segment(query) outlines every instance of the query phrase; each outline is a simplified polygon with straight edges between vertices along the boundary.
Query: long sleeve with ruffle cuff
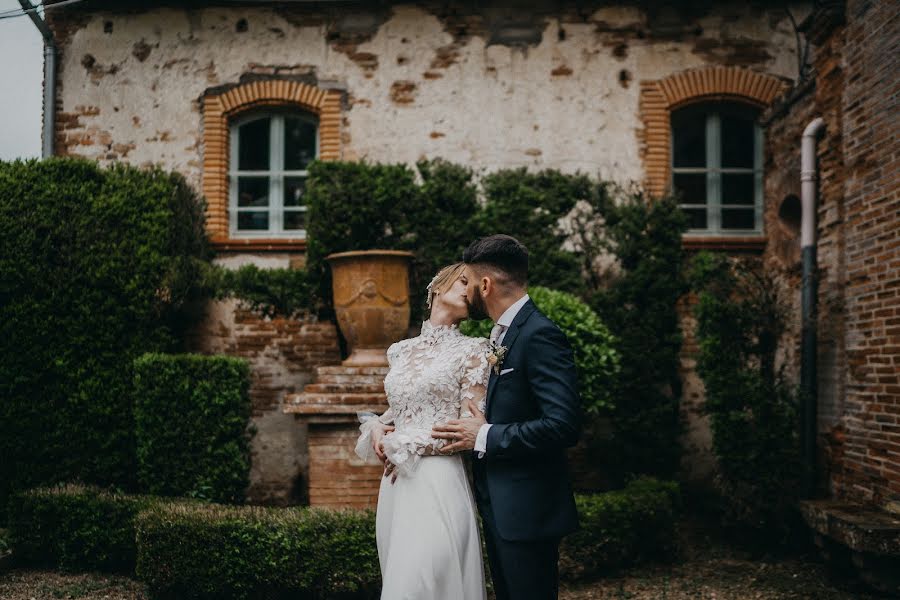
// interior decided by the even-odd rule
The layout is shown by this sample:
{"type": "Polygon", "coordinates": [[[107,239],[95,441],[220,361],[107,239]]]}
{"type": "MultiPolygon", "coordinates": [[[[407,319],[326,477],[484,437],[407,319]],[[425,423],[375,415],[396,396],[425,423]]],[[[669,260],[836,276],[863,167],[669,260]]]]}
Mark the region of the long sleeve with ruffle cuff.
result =
{"type": "Polygon", "coordinates": [[[415,470],[421,458],[427,453],[436,454],[445,444],[445,440],[431,437],[431,429],[405,428],[387,434],[383,439],[383,449],[388,460],[395,465],[399,475],[411,475],[415,470]]]}
{"type": "Polygon", "coordinates": [[[382,464],[374,450],[372,442],[372,432],[377,426],[392,424],[394,417],[393,410],[389,408],[380,417],[370,412],[358,412],[357,416],[361,424],[359,428],[361,432],[356,444],[355,451],[357,455],[366,463],[371,464],[382,464]]]}

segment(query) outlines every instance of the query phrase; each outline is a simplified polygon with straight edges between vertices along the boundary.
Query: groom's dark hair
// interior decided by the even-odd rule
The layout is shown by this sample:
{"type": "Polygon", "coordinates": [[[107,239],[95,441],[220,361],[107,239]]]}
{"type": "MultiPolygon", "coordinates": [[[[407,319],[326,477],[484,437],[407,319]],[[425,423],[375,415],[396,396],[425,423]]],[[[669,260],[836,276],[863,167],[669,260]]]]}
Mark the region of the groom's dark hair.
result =
{"type": "Polygon", "coordinates": [[[492,267],[506,275],[510,281],[523,287],[527,285],[528,273],[528,250],[524,245],[512,236],[501,234],[494,234],[477,240],[470,244],[463,254],[463,262],[472,265],[484,265],[492,267]]]}

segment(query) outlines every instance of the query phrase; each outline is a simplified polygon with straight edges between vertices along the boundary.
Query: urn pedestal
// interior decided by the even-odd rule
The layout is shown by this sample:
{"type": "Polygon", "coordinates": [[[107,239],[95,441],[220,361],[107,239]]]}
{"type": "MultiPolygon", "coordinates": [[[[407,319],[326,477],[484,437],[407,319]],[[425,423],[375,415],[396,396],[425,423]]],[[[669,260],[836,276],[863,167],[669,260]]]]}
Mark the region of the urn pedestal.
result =
{"type": "Polygon", "coordinates": [[[410,319],[408,270],[412,253],[376,250],[333,254],[326,257],[332,267],[334,302],[339,327],[348,343],[349,357],[339,366],[317,367],[315,380],[300,393],[285,396],[284,413],[292,413],[308,424],[309,464],[309,501],[311,506],[338,508],[375,508],[383,471],[382,466],[365,464],[354,452],[359,433],[358,410],[382,414],[388,407],[383,385],[384,378],[388,371],[386,353],[388,346],[406,336],[410,319]]]}

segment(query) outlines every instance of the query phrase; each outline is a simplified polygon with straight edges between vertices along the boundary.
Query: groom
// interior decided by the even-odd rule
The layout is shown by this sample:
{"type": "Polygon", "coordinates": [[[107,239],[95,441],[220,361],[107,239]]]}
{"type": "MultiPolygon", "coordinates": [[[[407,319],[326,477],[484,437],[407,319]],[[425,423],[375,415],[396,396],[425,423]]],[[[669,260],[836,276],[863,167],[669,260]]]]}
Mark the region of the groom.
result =
{"type": "Polygon", "coordinates": [[[581,415],[572,350],[564,334],[538,310],[527,294],[528,251],[519,241],[507,235],[493,235],[475,241],[464,251],[470,319],[490,318],[496,323],[490,335],[496,349],[505,346],[505,352],[492,370],[487,391],[485,414],[472,405],[473,418],[455,420],[435,427],[432,436],[450,441],[442,452],[473,451],[473,470],[476,498],[482,518],[492,578],[498,600],[550,599],[558,596],[558,547],[561,538],[578,527],[575,503],[567,472],[565,448],[576,444],[581,430],[581,415]]]}

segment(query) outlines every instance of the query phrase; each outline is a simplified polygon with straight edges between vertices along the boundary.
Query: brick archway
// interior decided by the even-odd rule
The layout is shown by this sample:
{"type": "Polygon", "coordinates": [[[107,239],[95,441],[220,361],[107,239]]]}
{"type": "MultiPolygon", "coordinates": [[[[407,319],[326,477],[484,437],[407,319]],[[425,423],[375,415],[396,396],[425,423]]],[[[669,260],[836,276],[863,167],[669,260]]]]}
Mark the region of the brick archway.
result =
{"type": "Polygon", "coordinates": [[[289,106],[303,109],[317,115],[319,120],[319,159],[324,160],[340,159],[341,91],[329,90],[294,81],[280,80],[265,80],[245,83],[220,91],[206,93],[203,98],[204,153],[203,158],[202,189],[207,202],[207,228],[212,244],[221,249],[240,247],[277,250],[305,248],[305,240],[265,239],[229,239],[228,192],[229,119],[245,111],[261,107],[289,106]]]}
{"type": "Polygon", "coordinates": [[[695,102],[722,100],[730,100],[748,103],[761,108],[767,108],[776,97],[787,88],[788,82],[781,78],[740,67],[715,66],[686,70],[659,80],[641,81],[640,102],[640,114],[644,127],[639,135],[646,177],[646,189],[653,196],[661,196],[666,193],[670,178],[671,112],[679,107],[695,102]]]}

